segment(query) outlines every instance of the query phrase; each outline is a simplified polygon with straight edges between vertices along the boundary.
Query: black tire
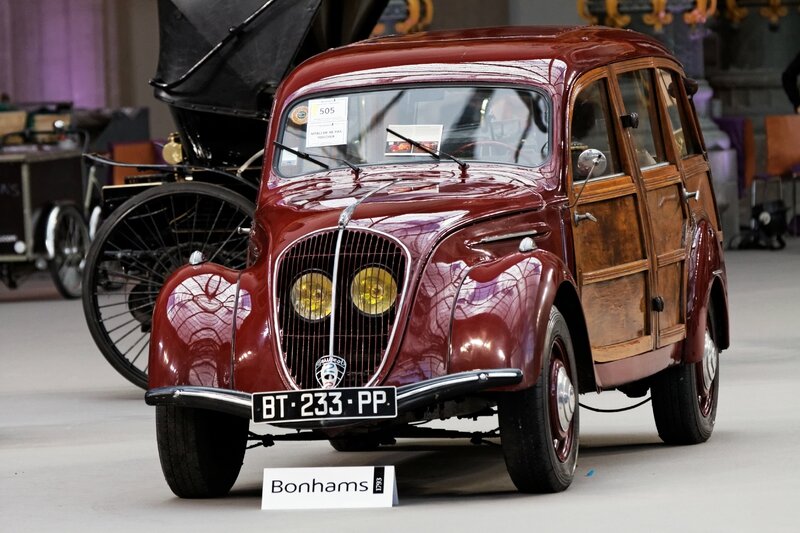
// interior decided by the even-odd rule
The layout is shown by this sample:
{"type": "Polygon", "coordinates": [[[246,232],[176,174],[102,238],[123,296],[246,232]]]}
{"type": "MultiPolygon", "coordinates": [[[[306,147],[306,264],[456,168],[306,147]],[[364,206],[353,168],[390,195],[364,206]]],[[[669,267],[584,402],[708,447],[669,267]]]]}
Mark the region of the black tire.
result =
{"type": "Polygon", "coordinates": [[[249,424],[248,419],[214,411],[168,405],[156,407],[156,426],[158,450],[163,473],[168,485],[175,495],[182,498],[211,498],[225,496],[236,481],[242,465],[247,443],[249,424]]]}
{"type": "Polygon", "coordinates": [[[196,250],[202,251],[208,260],[235,269],[245,268],[247,255],[247,237],[236,233],[236,228],[248,224],[254,213],[254,204],[243,196],[217,185],[198,182],[180,182],[156,186],[129,199],[118,207],[101,226],[87,254],[83,282],[83,310],[93,339],[108,362],[124,377],[138,387],[147,388],[148,381],[147,370],[151,317],[156,297],[165,279],[175,270],[188,262],[189,255],[196,250]]]}
{"type": "Polygon", "coordinates": [[[48,265],[54,285],[62,297],[69,299],[75,299],[80,297],[82,293],[82,282],[85,259],[89,245],[89,237],[87,225],[81,213],[74,206],[60,206],[57,212],[53,235],[54,255],[48,265]]]}
{"type": "Polygon", "coordinates": [[[698,444],[707,441],[713,432],[719,396],[719,351],[717,347],[713,313],[709,312],[705,335],[703,360],[694,364],[684,364],[666,369],[655,376],[651,385],[652,409],[659,436],[665,443],[676,445],[698,444]]]}
{"type": "Polygon", "coordinates": [[[545,340],[541,374],[534,387],[522,391],[504,394],[499,401],[499,420],[502,447],[508,472],[519,492],[534,493],[551,493],[563,491],[572,483],[576,466],[579,444],[579,414],[577,398],[577,370],[572,341],[566,321],[556,308],[552,308],[545,340]]]}
{"type": "Polygon", "coordinates": [[[357,452],[374,451],[379,448],[380,442],[378,438],[374,436],[364,435],[365,436],[345,437],[329,438],[330,445],[337,451],[342,452],[357,452]]]}

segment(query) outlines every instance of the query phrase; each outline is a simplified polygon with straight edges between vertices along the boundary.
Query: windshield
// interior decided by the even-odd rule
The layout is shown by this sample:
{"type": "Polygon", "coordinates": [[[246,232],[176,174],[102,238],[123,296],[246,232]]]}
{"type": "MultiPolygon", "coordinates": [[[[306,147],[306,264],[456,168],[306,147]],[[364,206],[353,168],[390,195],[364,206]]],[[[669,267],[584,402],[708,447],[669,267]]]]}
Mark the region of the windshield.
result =
{"type": "MultiPolygon", "coordinates": [[[[514,88],[488,87],[422,86],[415,88],[369,91],[298,101],[288,110],[279,141],[287,147],[306,153],[332,168],[346,167],[343,159],[357,166],[431,161],[431,155],[387,131],[391,130],[434,151],[440,150],[463,160],[511,164],[533,167],[541,165],[549,153],[550,118],[548,100],[539,92],[514,88]]],[[[288,178],[323,170],[319,164],[302,158],[286,150],[278,150],[276,157],[278,173],[288,178]]]]}

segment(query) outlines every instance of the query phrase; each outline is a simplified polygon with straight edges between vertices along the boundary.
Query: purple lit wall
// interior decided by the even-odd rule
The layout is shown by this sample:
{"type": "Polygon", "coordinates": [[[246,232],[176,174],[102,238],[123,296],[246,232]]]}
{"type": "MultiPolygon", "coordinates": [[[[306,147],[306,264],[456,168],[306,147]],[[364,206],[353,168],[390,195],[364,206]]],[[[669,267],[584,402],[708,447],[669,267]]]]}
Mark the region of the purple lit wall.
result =
{"type": "Polygon", "coordinates": [[[114,20],[113,3],[106,0],[0,0],[0,92],[7,92],[15,102],[72,101],[78,107],[101,107],[107,104],[107,82],[105,73],[112,55],[108,53],[107,40],[109,22],[114,20]]]}

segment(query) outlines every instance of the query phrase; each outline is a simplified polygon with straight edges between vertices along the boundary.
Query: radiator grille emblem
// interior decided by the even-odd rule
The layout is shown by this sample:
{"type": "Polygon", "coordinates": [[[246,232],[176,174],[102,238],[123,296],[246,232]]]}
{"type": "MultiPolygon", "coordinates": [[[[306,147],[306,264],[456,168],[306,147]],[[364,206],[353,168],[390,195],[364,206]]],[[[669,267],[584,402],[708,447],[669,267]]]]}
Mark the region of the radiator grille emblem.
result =
{"type": "Polygon", "coordinates": [[[346,361],[340,357],[332,355],[322,357],[316,361],[315,368],[316,379],[320,386],[325,389],[335,388],[340,384],[344,377],[347,365],[346,361]]]}

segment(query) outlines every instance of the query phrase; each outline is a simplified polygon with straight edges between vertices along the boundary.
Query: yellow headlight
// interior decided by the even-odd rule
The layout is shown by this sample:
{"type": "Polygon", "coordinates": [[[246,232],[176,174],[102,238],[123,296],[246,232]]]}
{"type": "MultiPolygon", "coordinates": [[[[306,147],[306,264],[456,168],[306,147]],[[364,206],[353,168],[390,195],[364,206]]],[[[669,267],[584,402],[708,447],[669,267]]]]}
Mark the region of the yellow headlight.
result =
{"type": "Polygon", "coordinates": [[[332,308],[332,282],[325,274],[318,272],[311,272],[302,275],[295,281],[292,287],[290,297],[295,311],[302,317],[311,321],[318,321],[330,316],[332,308]]]}
{"type": "Polygon", "coordinates": [[[392,275],[388,270],[378,267],[367,267],[358,272],[351,283],[350,292],[353,303],[362,313],[373,316],[383,314],[391,308],[397,297],[397,284],[392,275]]]}

